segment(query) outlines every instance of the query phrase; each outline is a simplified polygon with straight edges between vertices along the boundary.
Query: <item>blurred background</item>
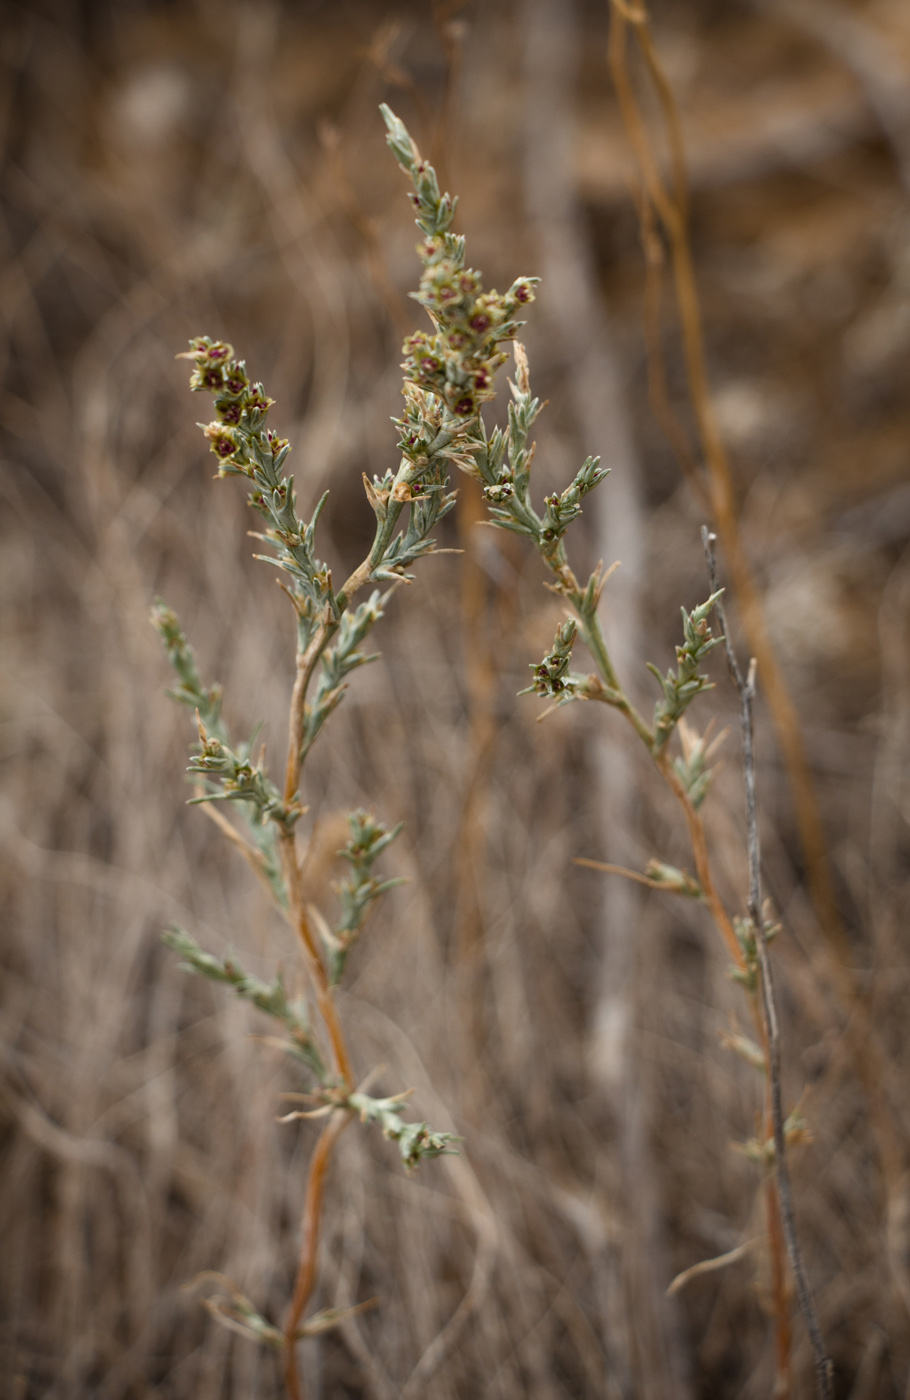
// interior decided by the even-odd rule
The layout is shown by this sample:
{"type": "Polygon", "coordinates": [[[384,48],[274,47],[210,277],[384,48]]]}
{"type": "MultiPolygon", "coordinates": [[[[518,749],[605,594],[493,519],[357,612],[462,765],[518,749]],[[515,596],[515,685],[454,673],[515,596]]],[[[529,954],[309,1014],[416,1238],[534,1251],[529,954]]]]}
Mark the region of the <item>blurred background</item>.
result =
{"type": "MultiPolygon", "coordinates": [[[[643,662],[671,665],[680,612],[708,594],[698,530],[707,510],[689,481],[701,461],[669,277],[658,325],[644,251],[667,263],[661,236],[641,224],[640,184],[608,69],[609,0],[36,1],[5,6],[3,69],[0,729],[2,748],[1,1374],[11,1398],[226,1400],[282,1394],[276,1358],[215,1325],[188,1284],[215,1269],[279,1319],[292,1285],[311,1125],[277,1125],[281,1093],[301,1086],[262,1037],[263,1019],[181,971],[159,938],[170,919],[265,977],[296,952],[240,861],[185,797],[189,717],[164,698],[170,675],[147,615],[156,593],[176,608],[238,731],[263,718],[270,755],[280,764],[294,658],[288,606],[247,538],[250,516],[237,483],[216,484],[178,352],[199,332],[229,339],[274,397],[304,507],[330,486],[321,551],[339,572],[357,564],[371,533],[360,477],[393,466],[401,336],[420,325],[412,217],[376,106],[388,100],[458,194],[469,262],[502,290],[520,273],[544,277],[526,332],[535,390],[551,404],[538,424],[538,490],[564,484],[589,452],[613,468],[575,536],[579,569],[622,558],[604,603],[614,649],[642,706],[656,693],[643,662]],[[667,405],[692,458],[687,474],[655,415],[648,347],[662,346],[667,405]]],[[[612,1400],[769,1396],[775,1345],[757,1168],[734,1145],[755,1133],[762,1084],[723,1041],[738,1032],[744,1004],[703,909],[572,864],[577,855],[642,869],[650,856],[690,864],[674,804],[613,714],[570,706],[538,725],[539,702],[516,698],[562,614],[524,542],[481,529],[468,490],[440,534],[451,553],[423,562],[375,635],[383,659],[356,676],[308,774],[314,898],[333,880],[343,812],[359,804],[406,828],[386,867],[409,882],[387,898],[353,958],[341,1008],[361,1069],[380,1063],[383,1093],[414,1085],[414,1114],[464,1135],[463,1151],[404,1179],[394,1147],[363,1128],[342,1138],[327,1202],[319,1307],[380,1300],[304,1350],[312,1397],[608,1397],[612,1400]],[[680,1271],[734,1251],[731,1261],[665,1292],[680,1271]]],[[[842,1398],[910,1395],[907,958],[910,701],[910,10],[898,0],[665,0],[650,8],[655,47],[683,116],[693,248],[715,412],[731,459],[737,512],[775,649],[802,725],[827,842],[834,913],[813,897],[787,773],[767,710],[758,706],[759,779],[768,891],[785,928],[774,949],[783,1017],[786,1105],[800,1104],[813,1140],[791,1154],[800,1235],[842,1398]]],[[[715,656],[716,689],[694,714],[732,727],[705,816],[725,897],[743,911],[746,868],[735,697],[715,656]]],[[[811,1354],[794,1311],[794,1397],[811,1395],[811,1354]]],[[[629,76],[655,134],[661,117],[630,43],[629,76]]]]}

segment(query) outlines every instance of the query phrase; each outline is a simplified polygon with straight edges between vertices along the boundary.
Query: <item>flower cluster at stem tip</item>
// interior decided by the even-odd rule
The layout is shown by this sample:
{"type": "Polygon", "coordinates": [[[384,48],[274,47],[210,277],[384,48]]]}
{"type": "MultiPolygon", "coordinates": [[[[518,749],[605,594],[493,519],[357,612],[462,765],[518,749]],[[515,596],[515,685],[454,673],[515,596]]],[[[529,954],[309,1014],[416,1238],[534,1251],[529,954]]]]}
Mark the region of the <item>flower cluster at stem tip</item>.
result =
{"type": "MultiPolygon", "coordinates": [[[[274,401],[265,392],[261,383],[250,384],[244,361],[235,360],[233,347],[225,341],[212,341],[208,336],[199,336],[190,341],[190,349],[177,357],[193,360],[196,366],[190,381],[191,391],[213,393],[217,419],[207,425],[201,425],[214,453],[222,466],[250,474],[243,455],[243,435],[237,432],[246,414],[248,428],[257,428],[274,401]]],[[[268,436],[274,452],[287,444],[269,431],[268,436]]],[[[220,475],[229,474],[222,469],[220,475]]]]}
{"type": "MultiPolygon", "coordinates": [[[[411,295],[428,311],[435,332],[416,332],[404,341],[405,394],[408,398],[408,383],[437,397],[454,418],[464,423],[474,418],[483,403],[495,397],[493,382],[496,371],[508,358],[498,345],[513,338],[521,322],[515,318],[533,299],[537,278],[519,277],[505,293],[484,290],[479,272],[465,266],[465,238],[450,232],[457,201],[440,192],[435,169],[423,159],[402,122],[383,104],[389,144],[402,169],[411,177],[415,187],[409,198],[417,214],[416,222],[422,237],[416,248],[423,267],[419,290],[411,295]]],[[[403,451],[417,449],[417,441],[403,423],[403,451]]]]}
{"type": "Polygon", "coordinates": [[[504,294],[483,291],[479,273],[463,266],[463,245],[452,234],[426,238],[416,248],[425,268],[415,297],[426,308],[437,329],[435,334],[417,332],[405,339],[403,369],[407,378],[419,387],[440,397],[454,416],[466,420],[474,417],[481,405],[495,397],[494,375],[509,356],[498,348],[500,342],[513,338],[519,323],[514,319],[518,311],[535,298],[531,279],[521,278],[504,294]]]}

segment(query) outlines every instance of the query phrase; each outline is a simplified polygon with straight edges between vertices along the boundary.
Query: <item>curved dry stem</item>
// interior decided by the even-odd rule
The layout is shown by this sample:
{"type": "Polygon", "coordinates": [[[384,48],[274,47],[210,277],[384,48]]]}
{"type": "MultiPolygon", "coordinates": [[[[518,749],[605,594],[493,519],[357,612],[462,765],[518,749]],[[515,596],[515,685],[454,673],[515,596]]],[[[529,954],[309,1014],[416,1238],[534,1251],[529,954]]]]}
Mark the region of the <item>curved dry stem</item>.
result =
{"type": "Polygon", "coordinates": [[[715,525],[720,537],[751,649],[761,667],[769,705],[789,776],[812,899],[820,924],[840,957],[846,960],[849,949],[837,906],[828,863],[826,843],[812,776],[798,718],[769,637],[759,594],[745,553],[736,512],[730,466],[716,418],[708,384],[700,307],[687,228],[687,185],[683,141],[676,103],[653,46],[645,7],[612,0],[613,10],[609,47],[609,63],[626,129],[641,172],[645,195],[657,211],[668,237],[690,391],[708,474],[708,488],[715,525]],[[676,191],[672,196],[663,180],[627,71],[625,29],[631,24],[659,98],[670,146],[676,191]]]}
{"type": "Polygon", "coordinates": [[[667,892],[668,888],[666,884],[638,872],[625,867],[582,857],[574,857],[573,864],[607,873],[619,875],[631,881],[656,890],[667,892]]]}

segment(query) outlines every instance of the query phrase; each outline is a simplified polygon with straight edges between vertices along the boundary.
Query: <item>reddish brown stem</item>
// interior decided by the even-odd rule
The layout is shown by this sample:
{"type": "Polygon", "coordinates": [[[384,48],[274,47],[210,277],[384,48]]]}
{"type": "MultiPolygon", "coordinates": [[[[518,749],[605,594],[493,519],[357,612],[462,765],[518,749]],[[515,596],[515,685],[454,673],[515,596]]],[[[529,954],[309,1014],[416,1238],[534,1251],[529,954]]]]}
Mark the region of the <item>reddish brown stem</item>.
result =
{"type": "Polygon", "coordinates": [[[714,884],[704,826],[699,814],[693,806],[677,776],[666,753],[661,753],[655,757],[656,766],[682,807],[688,829],[696,871],[704,900],[736,966],[742,970],[745,966],[745,960],[731,920],[714,884]]]}
{"type": "Polygon", "coordinates": [[[317,630],[305,651],[298,655],[296,675],[289,716],[289,736],[284,795],[285,802],[289,804],[294,802],[297,797],[300,780],[302,745],[307,690],[315,667],[334,629],[334,623],[324,622],[317,630]]]}
{"type": "Polygon", "coordinates": [[[320,1227],[327,1169],[333,1148],[340,1135],[351,1120],[351,1111],[347,1109],[335,1109],[319,1138],[310,1163],[303,1216],[301,1253],[295,1288],[285,1327],[284,1378],[290,1400],[305,1400],[298,1370],[296,1350],[297,1334],[303,1314],[312,1293],[316,1275],[320,1227]]]}
{"type": "MultiPolygon", "coordinates": [[[[764,1185],[767,1230],[770,1249],[771,1292],[775,1321],[775,1377],[774,1400],[789,1400],[791,1392],[792,1328],[790,1313],[791,1291],[786,1263],[786,1251],[781,1222],[781,1209],[775,1177],[770,1172],[766,1177],[764,1185]]],[[[766,1140],[771,1131],[770,1118],[765,1114],[764,1135],[766,1140]]]]}
{"type": "Polygon", "coordinates": [[[281,846],[282,864],[288,891],[291,919],[302,945],[308,969],[316,994],[318,1006],[329,1036],[338,1073],[346,1088],[354,1087],[353,1071],[343,1031],[338,1016],[333,994],[307,912],[293,832],[282,835],[281,846]]]}

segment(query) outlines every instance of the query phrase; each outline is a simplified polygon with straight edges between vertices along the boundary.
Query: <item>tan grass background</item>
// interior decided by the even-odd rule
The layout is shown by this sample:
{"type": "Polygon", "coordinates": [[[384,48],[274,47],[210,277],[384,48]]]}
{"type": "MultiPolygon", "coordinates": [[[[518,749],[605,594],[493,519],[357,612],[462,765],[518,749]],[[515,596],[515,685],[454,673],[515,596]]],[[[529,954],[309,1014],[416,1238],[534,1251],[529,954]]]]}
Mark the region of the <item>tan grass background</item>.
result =
{"type": "MultiPolygon", "coordinates": [[[[650,695],[643,659],[669,665],[679,613],[706,595],[695,505],[649,407],[632,164],[606,71],[607,0],[468,0],[464,3],[49,2],[9,5],[3,29],[3,362],[0,586],[3,893],[0,1112],[0,1391],[19,1400],[247,1400],[281,1393],[275,1360],[216,1326],[185,1287],[201,1270],[220,1270],[275,1315],[289,1295],[310,1130],[274,1122],[294,1074],[261,1042],[262,1020],[180,972],[158,937],[171,918],[264,975],[295,952],[241,865],[184,797],[188,718],[165,700],[166,666],[146,614],[156,592],[177,609],[238,730],[264,718],[271,754],[280,759],[293,658],[286,602],[252,554],[241,490],[214,482],[176,352],[198,332],[230,338],[273,395],[304,500],[331,486],[324,547],[337,569],[356,563],[369,534],[359,477],[393,462],[400,334],[417,323],[412,221],[376,108],[387,99],[442,162],[474,264],[499,288],[520,273],[550,273],[526,332],[537,391],[550,399],[537,453],[541,487],[564,480],[589,451],[614,467],[580,548],[625,559],[609,603],[615,645],[635,668],[632,693],[650,695]]],[[[762,1236],[755,1169],[730,1144],[752,1135],[761,1097],[754,1074],[720,1043],[741,1011],[703,912],[572,867],[572,856],[685,861],[685,843],[667,799],[610,719],[575,706],[538,725],[536,702],[515,698],[560,616],[528,551],[474,526],[465,507],[442,541],[466,551],[425,562],[376,635],[384,659],[358,675],[311,768],[307,796],[318,831],[313,893],[332,878],[339,814],[360,803],[407,827],[388,864],[409,879],[369,926],[340,1003],[361,1069],[380,1062],[386,1090],[415,1085],[414,1111],[465,1136],[465,1150],[405,1181],[390,1145],[354,1130],[342,1140],[327,1210],[320,1306],[380,1301],[305,1352],[311,1396],[658,1399],[769,1396],[773,1361],[763,1247],[665,1297],[675,1273],[762,1236]]],[[[810,751],[858,984],[884,1051],[885,1088],[906,1162],[910,689],[910,16],[897,0],[759,5],[689,0],[653,6],[655,39],[683,111],[692,182],[692,229],[717,409],[734,464],[743,531],[810,751]]],[[[774,950],[784,1014],[785,1094],[803,1106],[815,1140],[792,1157],[800,1231],[843,1398],[910,1395],[909,1220],[893,1191],[891,1212],[843,1012],[825,981],[787,784],[765,713],[760,713],[760,782],[768,887],[786,928],[774,950]]],[[[711,801],[709,829],[726,892],[742,905],[745,861],[735,732],[711,801]]],[[[690,424],[677,328],[668,300],[665,340],[672,403],[690,424]]],[[[735,724],[735,704],[720,667],[699,719],[735,724]]],[[[797,1325],[795,1396],[811,1395],[810,1355],[797,1325]]]]}

